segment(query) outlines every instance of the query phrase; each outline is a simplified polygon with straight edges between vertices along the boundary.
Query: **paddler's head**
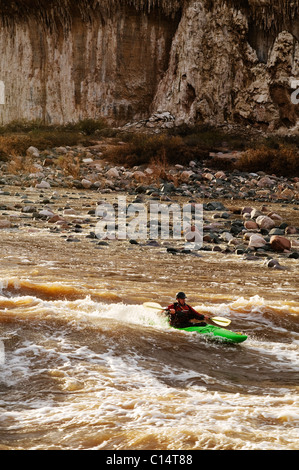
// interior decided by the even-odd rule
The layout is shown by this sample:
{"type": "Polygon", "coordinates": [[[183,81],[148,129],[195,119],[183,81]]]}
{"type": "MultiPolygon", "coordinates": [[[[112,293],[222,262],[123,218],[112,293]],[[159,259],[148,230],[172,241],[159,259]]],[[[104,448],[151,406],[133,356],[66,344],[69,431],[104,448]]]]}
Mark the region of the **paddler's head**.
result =
{"type": "Polygon", "coordinates": [[[185,303],[186,296],[184,292],[179,292],[176,294],[176,298],[181,305],[184,305],[185,303]]]}

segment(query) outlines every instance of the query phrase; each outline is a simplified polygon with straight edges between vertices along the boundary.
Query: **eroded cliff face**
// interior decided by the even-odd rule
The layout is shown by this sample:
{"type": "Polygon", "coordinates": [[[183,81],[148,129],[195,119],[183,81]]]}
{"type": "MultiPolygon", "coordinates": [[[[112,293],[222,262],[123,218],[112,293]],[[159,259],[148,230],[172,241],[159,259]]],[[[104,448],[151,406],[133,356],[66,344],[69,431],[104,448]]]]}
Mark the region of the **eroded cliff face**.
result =
{"type": "Polygon", "coordinates": [[[291,99],[292,91],[291,87],[292,81],[299,78],[299,16],[293,17],[292,13],[279,8],[278,2],[275,10],[265,8],[268,2],[235,2],[235,9],[230,2],[206,2],[190,1],[185,10],[172,45],[169,69],[160,83],[153,106],[167,109],[182,121],[200,121],[213,123],[234,122],[257,125],[270,130],[280,126],[291,127],[295,126],[299,118],[299,106],[293,103],[291,99]]]}
{"type": "Polygon", "coordinates": [[[43,10],[34,10],[34,2],[28,3],[22,12],[6,14],[0,32],[1,55],[0,60],[0,75],[6,86],[6,103],[1,109],[1,117],[3,122],[21,118],[28,119],[41,119],[51,123],[62,123],[87,118],[96,118],[106,116],[118,122],[139,118],[147,115],[159,82],[167,69],[171,45],[180,17],[175,14],[171,18],[163,8],[154,7],[149,10],[136,8],[128,2],[121,2],[113,11],[105,7],[87,11],[78,10],[77,5],[80,1],[67,4],[64,9],[55,11],[45,5],[43,10]]]}
{"type": "Polygon", "coordinates": [[[50,123],[64,123],[89,117],[94,118],[104,116],[119,124],[146,117],[155,112],[167,111],[175,117],[175,124],[201,122],[216,124],[231,122],[257,126],[271,130],[283,127],[287,129],[296,128],[299,122],[299,106],[291,98],[295,81],[299,79],[299,1],[277,0],[109,0],[61,0],[21,0],[14,2],[0,0],[1,25],[0,34],[0,79],[6,84],[6,104],[0,106],[0,119],[3,123],[16,119],[42,119],[50,123]]]}

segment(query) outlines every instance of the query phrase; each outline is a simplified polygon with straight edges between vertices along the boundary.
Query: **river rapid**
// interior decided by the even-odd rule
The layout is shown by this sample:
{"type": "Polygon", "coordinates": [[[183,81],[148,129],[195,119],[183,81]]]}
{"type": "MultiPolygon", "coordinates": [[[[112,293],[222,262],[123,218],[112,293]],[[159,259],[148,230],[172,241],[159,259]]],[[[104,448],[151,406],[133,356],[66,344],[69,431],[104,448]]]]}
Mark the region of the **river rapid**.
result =
{"type": "MultiPolygon", "coordinates": [[[[299,430],[298,380],[299,376],[299,325],[298,260],[286,258],[282,262],[287,269],[271,270],[265,266],[264,259],[246,260],[233,253],[202,251],[174,255],[166,251],[166,243],[132,245],[126,241],[109,241],[108,245],[102,245],[79,230],[69,240],[67,231],[57,230],[16,212],[16,226],[1,231],[0,304],[0,337],[2,346],[0,369],[0,450],[138,450],[201,450],[298,450],[299,430]],[[200,312],[230,318],[230,329],[248,334],[248,339],[240,345],[226,344],[201,336],[171,329],[162,313],[143,307],[144,302],[153,301],[165,306],[174,300],[175,292],[185,290],[190,304],[200,307],[200,312]]],[[[94,206],[94,195],[88,193],[60,191],[60,196],[80,212],[84,203],[86,211],[94,206]]],[[[283,210],[292,223],[298,225],[298,214],[286,205],[283,210]]],[[[7,205],[16,203],[15,190],[4,200],[7,205]]],[[[30,192],[31,200],[40,196],[36,193],[30,192]]]]}

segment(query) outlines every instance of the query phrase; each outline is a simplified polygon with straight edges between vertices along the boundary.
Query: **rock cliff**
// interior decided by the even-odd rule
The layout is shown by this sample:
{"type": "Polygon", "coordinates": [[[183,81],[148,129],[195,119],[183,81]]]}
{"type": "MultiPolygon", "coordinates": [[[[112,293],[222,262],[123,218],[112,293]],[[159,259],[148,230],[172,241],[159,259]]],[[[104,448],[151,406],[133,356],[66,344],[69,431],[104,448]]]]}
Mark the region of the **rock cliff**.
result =
{"type": "Polygon", "coordinates": [[[0,0],[0,79],[5,83],[5,104],[0,106],[0,122],[6,123],[16,119],[41,119],[49,123],[64,123],[81,119],[104,116],[119,124],[148,117],[152,113],[169,112],[177,124],[200,122],[219,124],[226,122],[257,126],[267,130],[282,128],[295,130],[299,123],[299,107],[296,92],[299,85],[299,0],[75,0],[0,0]]]}

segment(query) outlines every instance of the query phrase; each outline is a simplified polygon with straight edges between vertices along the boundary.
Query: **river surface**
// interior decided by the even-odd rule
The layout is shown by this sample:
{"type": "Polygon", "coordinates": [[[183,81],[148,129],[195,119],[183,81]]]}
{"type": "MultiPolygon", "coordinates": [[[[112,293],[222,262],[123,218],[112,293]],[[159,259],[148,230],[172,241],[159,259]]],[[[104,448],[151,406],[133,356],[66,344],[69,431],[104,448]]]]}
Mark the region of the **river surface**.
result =
{"type": "MultiPolygon", "coordinates": [[[[261,257],[252,262],[234,254],[203,251],[180,255],[167,254],[164,243],[153,246],[143,244],[133,245],[125,241],[109,241],[109,246],[99,245],[84,232],[75,231],[73,242],[67,241],[69,233],[55,230],[41,222],[33,223],[29,217],[15,213],[16,227],[1,231],[0,302],[0,336],[2,347],[0,370],[0,450],[73,449],[130,450],[174,449],[195,450],[298,450],[299,436],[299,323],[298,260],[284,258],[281,262],[287,270],[269,270],[261,257]],[[223,344],[205,337],[171,329],[162,314],[141,305],[147,301],[159,302],[163,306],[169,305],[178,290],[187,292],[189,304],[200,307],[200,312],[230,318],[230,329],[247,333],[248,339],[240,345],[223,344]]],[[[94,204],[92,193],[64,194],[64,200],[79,211],[91,209],[94,204]]],[[[294,224],[298,223],[298,214],[286,205],[283,212],[294,224]]],[[[0,197],[7,204],[15,204],[16,197],[0,197]]],[[[34,201],[39,195],[33,192],[29,195],[34,201]]]]}

